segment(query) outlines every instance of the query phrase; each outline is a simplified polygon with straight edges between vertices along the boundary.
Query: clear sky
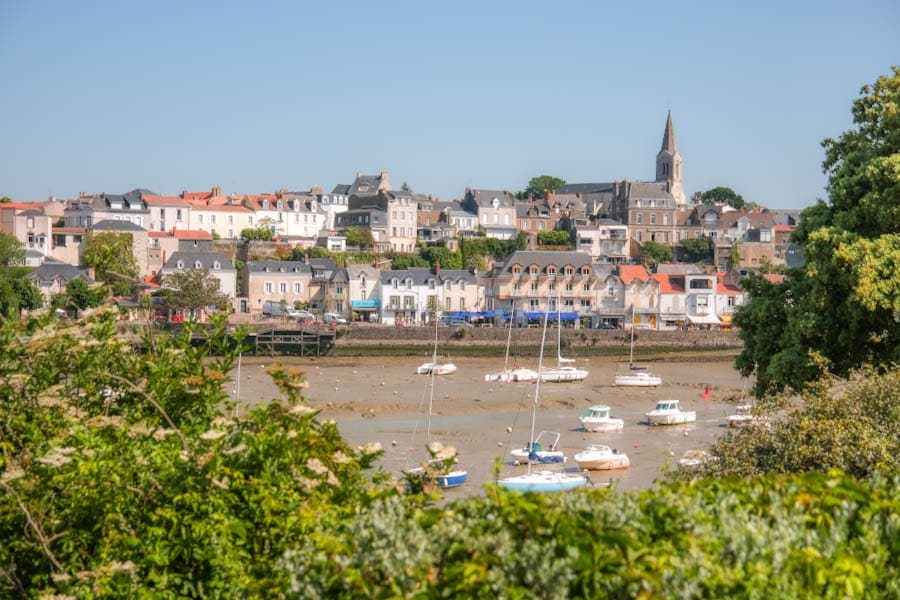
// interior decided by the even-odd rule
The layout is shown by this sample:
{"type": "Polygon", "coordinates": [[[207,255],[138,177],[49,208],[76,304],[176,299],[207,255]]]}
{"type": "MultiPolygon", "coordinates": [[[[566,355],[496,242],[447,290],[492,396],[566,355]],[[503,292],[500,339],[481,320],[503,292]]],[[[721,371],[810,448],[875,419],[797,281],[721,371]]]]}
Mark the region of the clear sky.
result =
{"type": "Polygon", "coordinates": [[[0,0],[0,193],[19,201],[74,196],[80,191],[119,193],[142,186],[167,195],[220,185],[225,193],[250,193],[350,183],[357,172],[388,171],[395,188],[406,180],[414,190],[445,198],[460,197],[467,186],[521,190],[533,175],[552,174],[573,182],[652,179],[668,108],[672,109],[687,194],[726,184],[750,200],[775,208],[801,208],[824,196],[820,141],[851,127],[850,107],[860,88],[900,63],[900,3],[895,0],[848,2],[544,2],[389,2],[124,2],[0,0]]]}

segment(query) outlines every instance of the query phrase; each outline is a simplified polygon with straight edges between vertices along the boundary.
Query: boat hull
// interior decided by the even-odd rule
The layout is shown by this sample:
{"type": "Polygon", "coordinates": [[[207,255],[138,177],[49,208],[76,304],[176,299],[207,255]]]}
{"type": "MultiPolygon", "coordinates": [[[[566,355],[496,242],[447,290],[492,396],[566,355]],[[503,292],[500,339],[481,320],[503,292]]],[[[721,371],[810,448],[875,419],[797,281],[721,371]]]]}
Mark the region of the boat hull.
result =
{"type": "Polygon", "coordinates": [[[529,450],[520,448],[510,452],[517,464],[523,464],[530,462],[533,464],[544,464],[565,463],[567,459],[562,451],[546,451],[530,452],[529,450]]]}
{"type": "Polygon", "coordinates": [[[522,382],[525,383],[534,383],[540,378],[539,374],[535,371],[528,369],[513,369],[497,373],[485,374],[485,382],[514,383],[522,382]]]}
{"type": "Polygon", "coordinates": [[[540,374],[541,381],[547,383],[562,383],[583,381],[588,375],[588,371],[571,367],[563,367],[561,368],[545,369],[540,374]]]}
{"type": "Polygon", "coordinates": [[[606,419],[601,419],[581,418],[580,421],[585,431],[590,432],[605,432],[620,431],[624,429],[624,421],[621,419],[610,418],[606,419]]]}
{"type": "Polygon", "coordinates": [[[626,375],[619,375],[614,377],[614,385],[620,387],[651,387],[660,386],[662,382],[661,377],[645,373],[634,373],[626,375]]]}
{"type": "Polygon", "coordinates": [[[447,489],[457,487],[463,484],[467,481],[467,471],[461,470],[456,470],[436,478],[441,488],[447,489]]]}
{"type": "Polygon", "coordinates": [[[688,423],[696,421],[696,415],[695,411],[682,411],[671,413],[655,413],[651,411],[645,414],[651,425],[674,425],[688,423]]]}
{"type": "Polygon", "coordinates": [[[627,455],[599,456],[593,457],[586,453],[584,454],[580,453],[575,455],[575,460],[581,469],[596,470],[609,470],[624,469],[630,467],[630,461],[627,455]]]}
{"type": "Polygon", "coordinates": [[[573,490],[586,485],[587,479],[581,475],[544,471],[501,479],[497,482],[499,486],[509,490],[524,492],[544,493],[573,490]]]}
{"type": "Polygon", "coordinates": [[[431,374],[433,370],[436,375],[443,375],[450,374],[456,371],[457,367],[452,363],[435,364],[431,363],[425,363],[417,368],[417,374],[431,374]]]}

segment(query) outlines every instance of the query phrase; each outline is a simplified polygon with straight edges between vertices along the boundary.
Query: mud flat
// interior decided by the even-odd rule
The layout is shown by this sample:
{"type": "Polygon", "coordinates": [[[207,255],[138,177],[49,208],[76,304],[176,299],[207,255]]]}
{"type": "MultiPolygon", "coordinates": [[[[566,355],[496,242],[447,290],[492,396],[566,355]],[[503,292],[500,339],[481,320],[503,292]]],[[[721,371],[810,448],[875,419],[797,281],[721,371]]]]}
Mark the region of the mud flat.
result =
{"type": "MultiPolygon", "coordinates": [[[[704,446],[725,432],[725,420],[742,394],[742,380],[730,357],[705,355],[650,363],[652,372],[661,376],[664,384],[657,388],[617,388],[612,385],[614,374],[627,366],[611,357],[580,358],[577,365],[590,371],[586,381],[572,384],[542,384],[536,429],[558,431],[561,435],[560,446],[570,460],[562,468],[577,469],[571,457],[589,443],[601,443],[628,453],[632,467],[622,471],[591,473],[597,484],[615,479],[622,489],[645,488],[687,450],[704,446]],[[649,427],[644,416],[659,399],[678,398],[683,409],[697,411],[696,423],[670,427],[649,427]],[[624,419],[624,431],[615,433],[588,433],[582,430],[577,416],[592,404],[610,404],[613,416],[624,419]],[[710,399],[701,398],[705,386],[711,387],[710,399]]],[[[321,409],[319,419],[333,419],[350,445],[380,442],[385,452],[380,465],[394,474],[422,458],[429,377],[414,373],[425,357],[403,357],[321,358],[243,358],[240,379],[240,400],[243,405],[266,403],[279,394],[264,368],[275,361],[305,368],[310,386],[304,393],[311,406],[321,409]]],[[[431,438],[458,448],[460,465],[469,471],[469,484],[447,493],[451,496],[480,493],[482,483],[491,480],[495,456],[503,460],[502,474],[523,471],[525,466],[514,466],[507,450],[525,443],[529,436],[534,385],[485,383],[484,374],[502,368],[503,358],[462,357],[454,360],[458,372],[436,378],[431,438]]]]}

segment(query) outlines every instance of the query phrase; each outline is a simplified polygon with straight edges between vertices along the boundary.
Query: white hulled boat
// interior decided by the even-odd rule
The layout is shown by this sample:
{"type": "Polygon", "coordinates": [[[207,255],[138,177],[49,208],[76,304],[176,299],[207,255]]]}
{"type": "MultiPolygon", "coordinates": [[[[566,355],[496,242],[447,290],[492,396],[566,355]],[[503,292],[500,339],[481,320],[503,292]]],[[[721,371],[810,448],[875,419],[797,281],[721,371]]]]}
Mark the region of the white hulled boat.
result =
{"type": "Polygon", "coordinates": [[[549,383],[566,383],[583,381],[588,375],[588,371],[574,366],[575,360],[562,356],[561,333],[562,329],[561,308],[561,294],[559,292],[557,302],[557,363],[556,367],[543,367],[539,369],[541,381],[549,383]]]}
{"type": "Polygon", "coordinates": [[[639,367],[634,364],[634,311],[632,307],[631,335],[629,364],[627,373],[614,376],[614,385],[622,387],[651,387],[661,385],[662,381],[660,377],[652,374],[643,367],[639,367]]]}
{"type": "Polygon", "coordinates": [[[695,411],[682,411],[678,405],[680,401],[672,399],[659,400],[654,409],[644,414],[652,425],[671,425],[687,423],[696,421],[696,415],[695,411]]]}
{"type": "Polygon", "coordinates": [[[610,417],[611,408],[606,405],[594,405],[583,411],[579,418],[583,428],[589,432],[598,432],[619,431],[624,428],[624,420],[610,417]]]}
{"type": "Polygon", "coordinates": [[[509,367],[509,362],[513,329],[515,317],[515,311],[510,315],[509,324],[508,337],[504,365],[502,370],[498,372],[489,373],[485,375],[485,382],[514,383],[520,382],[531,383],[536,382],[540,376],[536,371],[529,369],[520,367],[515,360],[512,368],[509,367]]]}
{"type": "MultiPolygon", "coordinates": [[[[497,481],[498,485],[509,490],[516,490],[524,492],[547,492],[566,491],[587,485],[587,479],[583,475],[558,471],[543,471],[532,472],[531,468],[532,460],[527,460],[528,470],[526,474],[502,478],[497,481]]],[[[541,379],[536,382],[534,398],[532,405],[531,443],[526,446],[532,449],[536,441],[535,434],[536,414],[541,384],[541,379]]],[[[540,372],[543,361],[544,349],[546,336],[547,318],[545,314],[538,368],[540,372]]]]}
{"type": "Polygon", "coordinates": [[[626,468],[630,466],[630,461],[627,455],[609,447],[604,445],[590,445],[585,449],[574,455],[574,459],[581,469],[596,470],[609,470],[626,468]]]}

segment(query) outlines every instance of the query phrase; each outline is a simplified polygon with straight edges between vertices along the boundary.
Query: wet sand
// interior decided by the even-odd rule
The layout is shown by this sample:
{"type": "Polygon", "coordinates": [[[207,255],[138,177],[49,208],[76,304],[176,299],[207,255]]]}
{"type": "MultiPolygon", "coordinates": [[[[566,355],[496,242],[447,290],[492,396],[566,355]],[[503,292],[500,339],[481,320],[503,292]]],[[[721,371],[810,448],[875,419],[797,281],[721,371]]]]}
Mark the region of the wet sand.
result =
{"type": "MultiPolygon", "coordinates": [[[[731,359],[698,361],[669,360],[647,364],[652,372],[662,377],[663,385],[657,388],[617,388],[612,385],[614,375],[628,367],[612,358],[579,359],[577,366],[588,369],[589,375],[585,382],[565,384],[541,384],[536,429],[558,431],[562,435],[559,446],[568,458],[568,463],[550,467],[578,470],[571,456],[591,443],[602,443],[628,454],[632,465],[626,470],[590,472],[592,480],[599,485],[615,478],[622,489],[646,488],[687,450],[705,446],[725,431],[725,419],[742,393],[742,378],[733,368],[731,359]],[[658,399],[677,398],[683,410],[696,410],[697,422],[685,425],[651,428],[643,414],[652,409],[658,399]],[[624,431],[614,433],[586,433],[577,419],[582,411],[593,404],[610,404],[613,417],[625,419],[624,431]],[[700,398],[706,384],[712,389],[709,400],[700,398]]],[[[319,419],[333,419],[350,445],[380,442],[385,452],[380,466],[394,474],[423,460],[430,376],[414,373],[426,357],[304,358],[244,358],[241,369],[240,401],[246,405],[268,402],[279,394],[264,367],[275,362],[305,367],[310,385],[304,395],[312,406],[321,409],[319,419]]],[[[492,478],[493,459],[498,456],[504,461],[501,476],[525,472],[526,466],[514,466],[507,449],[522,446],[529,439],[534,384],[501,384],[484,382],[484,374],[501,369],[503,358],[460,358],[453,361],[459,369],[454,374],[436,377],[432,419],[432,439],[457,447],[460,466],[469,471],[469,483],[446,494],[451,497],[480,493],[482,484],[492,478]]]]}

